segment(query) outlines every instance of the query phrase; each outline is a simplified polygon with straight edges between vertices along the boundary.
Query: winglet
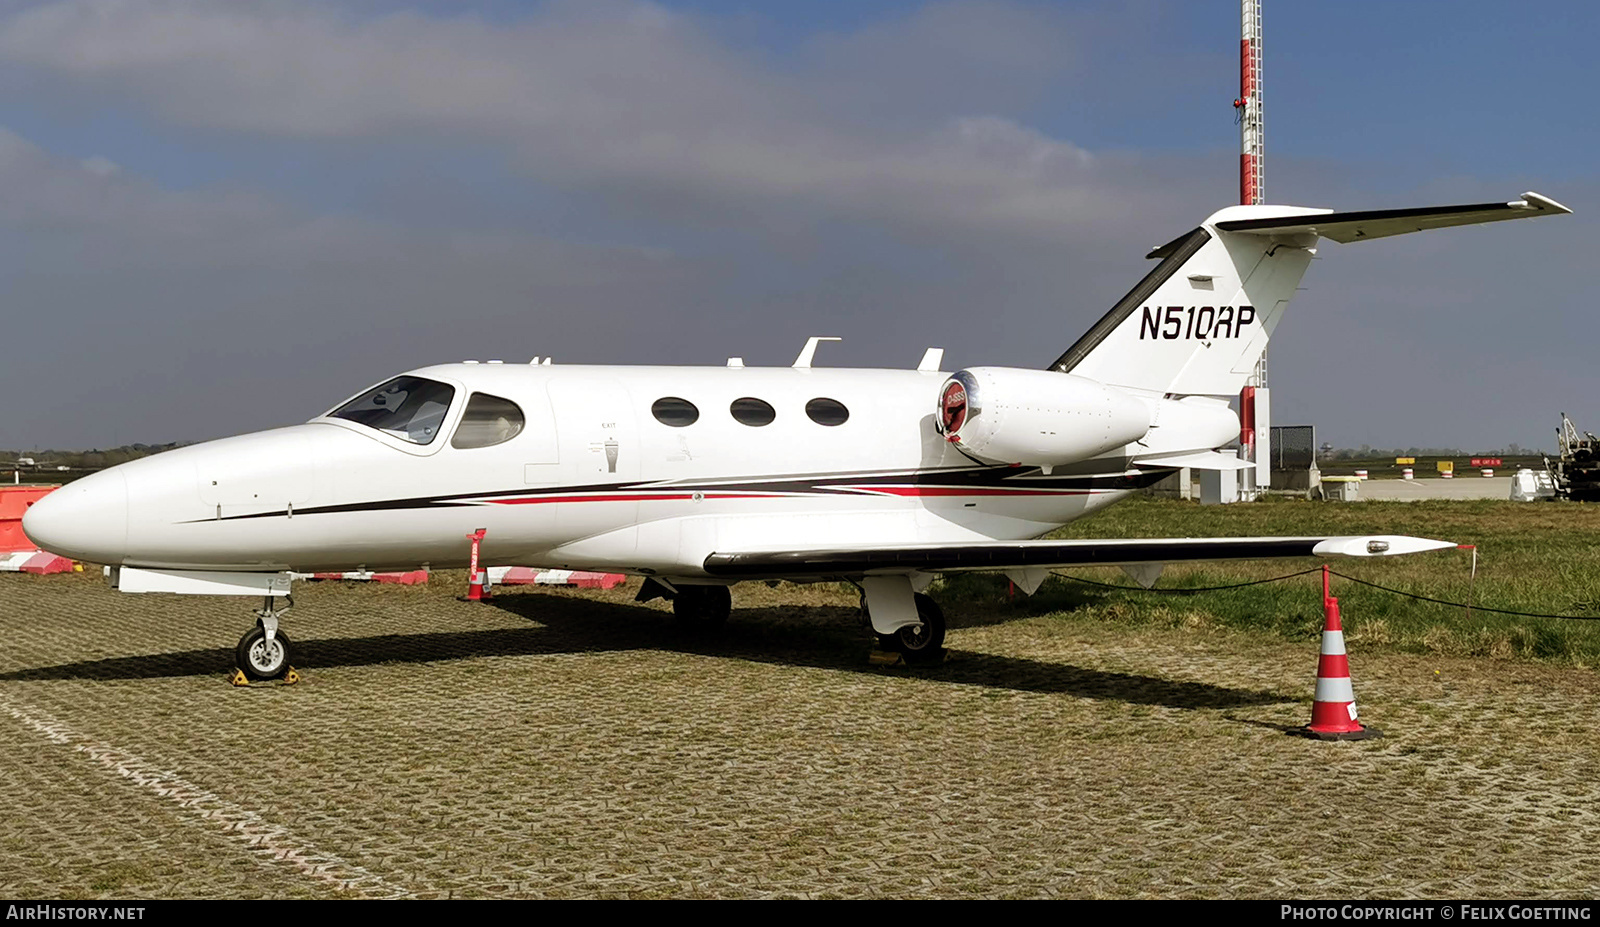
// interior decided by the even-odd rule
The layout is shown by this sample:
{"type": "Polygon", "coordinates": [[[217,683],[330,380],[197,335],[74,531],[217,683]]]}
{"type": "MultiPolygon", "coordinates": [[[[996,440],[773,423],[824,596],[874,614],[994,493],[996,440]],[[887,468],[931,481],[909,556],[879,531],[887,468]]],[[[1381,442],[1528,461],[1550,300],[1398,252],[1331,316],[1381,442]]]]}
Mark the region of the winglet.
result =
{"type": "Polygon", "coordinates": [[[1549,198],[1535,192],[1530,191],[1522,194],[1521,198],[1524,206],[1538,209],[1542,211],[1552,211],[1560,213],[1571,214],[1571,209],[1549,198]]]}

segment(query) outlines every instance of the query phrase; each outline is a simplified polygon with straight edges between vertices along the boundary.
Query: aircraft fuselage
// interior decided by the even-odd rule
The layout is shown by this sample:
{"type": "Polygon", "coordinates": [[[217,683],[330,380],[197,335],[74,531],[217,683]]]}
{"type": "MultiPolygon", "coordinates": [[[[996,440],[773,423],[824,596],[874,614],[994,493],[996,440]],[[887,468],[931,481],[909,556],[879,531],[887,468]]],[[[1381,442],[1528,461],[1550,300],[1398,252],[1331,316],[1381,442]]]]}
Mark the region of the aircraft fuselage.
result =
{"type": "Polygon", "coordinates": [[[947,373],[907,370],[804,368],[553,366],[467,363],[433,366],[407,374],[454,390],[446,411],[422,433],[408,435],[329,415],[304,424],[203,443],[141,459],[70,484],[52,495],[52,527],[80,508],[83,523],[47,542],[64,555],[110,564],[161,569],[304,571],[465,567],[469,555],[468,532],[485,527],[485,562],[618,571],[694,578],[712,550],[826,546],[862,540],[885,544],[1033,538],[1164,476],[1165,471],[1126,472],[1126,457],[1115,453],[1043,474],[1038,468],[979,462],[962,455],[935,427],[936,399],[947,373]],[[515,437],[485,447],[455,447],[468,397],[478,393],[511,401],[525,420],[515,437]],[[698,414],[689,424],[682,404],[669,403],[662,419],[652,410],[661,400],[685,400],[698,414]]]}

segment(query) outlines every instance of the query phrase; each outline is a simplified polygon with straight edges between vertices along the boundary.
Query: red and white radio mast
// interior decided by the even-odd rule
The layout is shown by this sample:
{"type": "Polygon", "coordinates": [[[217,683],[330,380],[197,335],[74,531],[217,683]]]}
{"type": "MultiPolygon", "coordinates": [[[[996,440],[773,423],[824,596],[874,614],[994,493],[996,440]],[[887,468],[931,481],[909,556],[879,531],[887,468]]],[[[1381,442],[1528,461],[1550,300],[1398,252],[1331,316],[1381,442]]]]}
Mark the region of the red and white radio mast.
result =
{"type": "MultiPolygon", "coordinates": [[[[1239,192],[1241,206],[1263,204],[1263,171],[1264,149],[1261,66],[1262,50],[1261,0],[1241,0],[1240,93],[1234,104],[1239,116],[1241,145],[1239,192]]],[[[1261,489],[1270,487],[1270,406],[1267,387],[1267,353],[1263,351],[1250,386],[1245,387],[1240,395],[1241,456],[1256,463],[1256,467],[1241,472],[1241,499],[1256,499],[1261,489]]]]}
{"type": "Polygon", "coordinates": [[[1259,205],[1263,203],[1262,171],[1264,150],[1261,81],[1261,47],[1262,37],[1260,0],[1242,0],[1242,21],[1240,95],[1234,103],[1240,114],[1241,139],[1240,182],[1240,204],[1245,205],[1259,205]]]}

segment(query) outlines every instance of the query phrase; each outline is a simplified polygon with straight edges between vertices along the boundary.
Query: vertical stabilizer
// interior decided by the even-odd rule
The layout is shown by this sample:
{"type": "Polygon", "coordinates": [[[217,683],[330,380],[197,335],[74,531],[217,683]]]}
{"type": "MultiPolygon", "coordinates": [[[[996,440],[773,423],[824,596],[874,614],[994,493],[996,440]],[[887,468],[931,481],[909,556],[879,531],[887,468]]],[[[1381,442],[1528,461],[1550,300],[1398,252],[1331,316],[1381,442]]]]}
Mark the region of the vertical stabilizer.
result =
{"type": "MultiPolygon", "coordinates": [[[[1269,237],[1223,233],[1209,223],[1151,253],[1162,261],[1051,367],[1112,385],[1162,395],[1236,395],[1250,377],[1314,253],[1315,234],[1269,237]]],[[[1269,207],[1236,207],[1238,211],[1284,213],[1269,207]]]]}
{"type": "Polygon", "coordinates": [[[1246,386],[1322,238],[1346,243],[1446,227],[1567,213],[1571,210],[1537,193],[1526,193],[1519,199],[1506,202],[1356,212],[1277,206],[1235,206],[1219,211],[1193,231],[1149,253],[1161,262],[1049,368],[1086,377],[1106,384],[1155,395],[1235,396],[1246,386]]]}

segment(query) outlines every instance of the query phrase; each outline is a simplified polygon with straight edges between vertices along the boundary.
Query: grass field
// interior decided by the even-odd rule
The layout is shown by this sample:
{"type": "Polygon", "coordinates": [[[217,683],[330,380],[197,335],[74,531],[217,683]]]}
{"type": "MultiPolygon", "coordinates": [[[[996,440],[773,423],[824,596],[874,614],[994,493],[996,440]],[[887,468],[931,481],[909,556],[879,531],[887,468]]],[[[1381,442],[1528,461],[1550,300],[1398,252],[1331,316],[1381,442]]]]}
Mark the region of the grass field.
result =
{"type": "MultiPolygon", "coordinates": [[[[1283,735],[1311,713],[1320,589],[1314,577],[1229,592],[1167,597],[1052,581],[1038,597],[1007,599],[1005,579],[962,577],[937,590],[951,623],[946,664],[913,669],[872,665],[852,586],[740,585],[728,625],[715,635],[678,628],[661,602],[633,603],[637,580],[611,590],[508,587],[488,605],[458,601],[466,577],[454,570],[413,587],[333,582],[303,584],[284,626],[298,646],[299,685],[234,688],[224,681],[252,603],[239,598],[117,594],[92,574],[0,575],[0,894],[21,898],[483,897],[487,898],[1590,897],[1600,868],[1600,706],[1592,660],[1591,624],[1484,618],[1341,585],[1362,719],[1386,732],[1382,739],[1331,745],[1283,735]]],[[[1405,531],[1484,545],[1479,601],[1547,610],[1592,596],[1586,540],[1593,507],[1485,503],[1192,505],[1139,499],[1072,527],[1077,536],[1405,531]]],[[[1464,555],[1450,552],[1345,566],[1346,572],[1443,598],[1466,592],[1464,555]]],[[[1162,586],[1268,577],[1315,564],[1285,562],[1172,569],[1162,586]]],[[[1126,584],[1117,570],[1081,573],[1126,584]]]]}
{"type": "MultiPolygon", "coordinates": [[[[1334,578],[1334,593],[1340,600],[1347,636],[1367,649],[1378,645],[1410,652],[1534,658],[1600,666],[1600,621],[1496,615],[1484,607],[1551,615],[1600,616],[1600,507],[1576,504],[1525,504],[1477,500],[1340,505],[1281,499],[1248,505],[1202,507],[1194,503],[1138,497],[1060,531],[1060,537],[1163,537],[1395,533],[1478,545],[1477,574],[1472,578],[1470,551],[1450,551],[1396,558],[1333,561],[1332,569],[1349,576],[1434,599],[1474,604],[1472,611],[1425,602],[1334,578]]],[[[1064,578],[1050,578],[1034,598],[1010,597],[1004,577],[970,575],[947,579],[941,597],[946,602],[994,603],[997,608],[1034,615],[1056,615],[1078,621],[1198,627],[1214,625],[1284,637],[1314,635],[1321,626],[1320,575],[1230,590],[1176,595],[1084,585],[1064,578]]],[[[1178,589],[1217,586],[1279,576],[1316,566],[1303,560],[1169,566],[1156,587],[1178,589]]],[[[1118,569],[1070,570],[1070,575],[1126,587],[1135,585],[1118,569]]]]}

